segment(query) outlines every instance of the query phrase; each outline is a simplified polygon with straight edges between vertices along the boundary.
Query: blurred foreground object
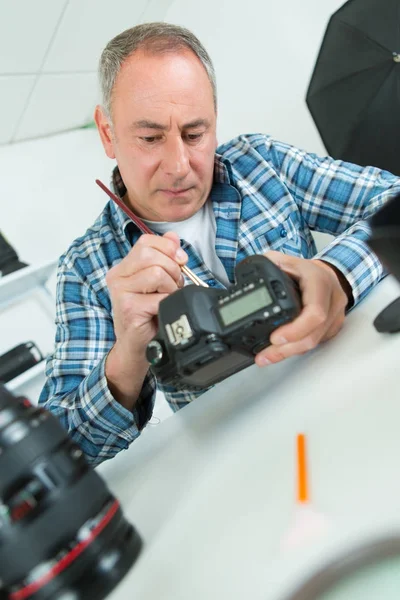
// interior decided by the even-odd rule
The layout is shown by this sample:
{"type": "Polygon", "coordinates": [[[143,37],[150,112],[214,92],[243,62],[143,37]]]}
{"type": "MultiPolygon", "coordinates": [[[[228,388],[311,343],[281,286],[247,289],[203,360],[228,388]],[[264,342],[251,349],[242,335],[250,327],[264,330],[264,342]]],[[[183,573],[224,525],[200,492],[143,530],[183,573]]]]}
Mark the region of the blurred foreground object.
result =
{"type": "Polygon", "coordinates": [[[0,382],[6,383],[45,359],[37,346],[34,342],[30,341],[19,344],[0,356],[0,382]]]}
{"type": "Polygon", "coordinates": [[[17,270],[27,266],[27,264],[20,261],[16,252],[0,231],[0,277],[11,273],[17,270]]]}
{"type": "MultiPolygon", "coordinates": [[[[396,196],[388,202],[371,218],[370,223],[372,232],[368,244],[377,255],[383,264],[397,279],[400,283],[400,196],[396,196]]],[[[374,321],[374,325],[379,332],[388,332],[392,333],[400,331],[400,298],[398,298],[393,302],[380,313],[374,321]]]]}
{"type": "Polygon", "coordinates": [[[139,555],[142,544],[139,534],[126,520],[118,502],[111,494],[100,476],[88,466],[80,449],[70,441],[57,419],[43,409],[32,406],[25,397],[15,398],[0,384],[0,598],[7,600],[100,600],[106,597],[126,574],[139,555]]]}
{"type": "MultiPolygon", "coordinates": [[[[397,535],[388,536],[354,548],[348,552],[338,556],[331,562],[326,564],[301,585],[299,589],[286,600],[368,600],[378,598],[389,600],[397,599],[400,587],[400,539],[397,535]]],[[[295,523],[284,539],[283,549],[289,551],[296,547],[303,547],[313,538],[323,537],[331,526],[324,515],[314,510],[310,502],[306,436],[302,434],[297,434],[297,502],[298,506],[295,523]]]]}
{"type": "Polygon", "coordinates": [[[398,134],[400,127],[400,8],[399,0],[350,0],[332,15],[327,27],[306,96],[306,102],[327,151],[333,158],[352,162],[363,166],[372,165],[390,171],[395,174],[400,174],[400,138],[398,134]]]}
{"type": "Polygon", "coordinates": [[[299,590],[285,600],[397,600],[400,587],[400,538],[395,535],[373,541],[363,546],[351,549],[348,554],[344,554],[326,566],[304,583],[299,590]]]}

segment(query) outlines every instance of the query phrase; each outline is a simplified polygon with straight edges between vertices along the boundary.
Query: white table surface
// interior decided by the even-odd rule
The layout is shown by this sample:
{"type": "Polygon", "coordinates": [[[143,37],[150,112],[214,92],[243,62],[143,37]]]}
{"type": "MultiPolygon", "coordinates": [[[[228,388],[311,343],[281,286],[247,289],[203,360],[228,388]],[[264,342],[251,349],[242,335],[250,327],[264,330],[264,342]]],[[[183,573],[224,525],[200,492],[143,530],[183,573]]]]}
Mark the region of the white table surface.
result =
{"type": "Polygon", "coordinates": [[[242,599],[283,600],[326,561],[362,543],[390,532],[400,532],[400,334],[378,334],[373,327],[372,321],[382,309],[400,294],[400,285],[389,276],[377,286],[361,304],[348,315],[343,329],[337,337],[312,352],[263,369],[253,366],[229,378],[156,427],[148,428],[126,451],[97,468],[120,501],[127,517],[141,533],[145,544],[139,560],[110,596],[111,600],[138,598],[142,600],[237,600],[242,599]],[[298,432],[307,434],[312,504],[306,517],[300,515],[295,500],[295,441],[298,432]]]}

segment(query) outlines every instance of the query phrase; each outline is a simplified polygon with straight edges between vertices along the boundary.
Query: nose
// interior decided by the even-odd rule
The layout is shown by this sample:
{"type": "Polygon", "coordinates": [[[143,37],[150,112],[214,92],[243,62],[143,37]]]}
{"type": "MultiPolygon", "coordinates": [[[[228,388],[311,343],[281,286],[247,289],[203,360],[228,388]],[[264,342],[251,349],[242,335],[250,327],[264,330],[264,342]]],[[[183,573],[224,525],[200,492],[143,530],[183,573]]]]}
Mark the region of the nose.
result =
{"type": "Polygon", "coordinates": [[[182,179],[189,173],[190,169],[189,153],[185,143],[181,136],[177,135],[173,135],[164,145],[163,151],[162,168],[165,174],[178,179],[182,179]]]}

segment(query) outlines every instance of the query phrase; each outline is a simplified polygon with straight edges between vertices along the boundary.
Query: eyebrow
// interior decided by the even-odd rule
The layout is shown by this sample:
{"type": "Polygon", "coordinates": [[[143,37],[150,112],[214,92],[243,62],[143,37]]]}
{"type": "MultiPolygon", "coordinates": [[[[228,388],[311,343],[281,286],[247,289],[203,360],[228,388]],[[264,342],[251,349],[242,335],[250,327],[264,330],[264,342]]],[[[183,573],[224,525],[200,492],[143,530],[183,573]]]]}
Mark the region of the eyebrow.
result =
{"type": "MultiPolygon", "coordinates": [[[[140,120],[133,123],[131,127],[133,129],[145,129],[166,130],[167,126],[153,121],[147,120],[140,120]]],[[[203,126],[207,128],[210,126],[210,122],[206,119],[199,118],[183,125],[183,129],[191,129],[203,126]]]]}

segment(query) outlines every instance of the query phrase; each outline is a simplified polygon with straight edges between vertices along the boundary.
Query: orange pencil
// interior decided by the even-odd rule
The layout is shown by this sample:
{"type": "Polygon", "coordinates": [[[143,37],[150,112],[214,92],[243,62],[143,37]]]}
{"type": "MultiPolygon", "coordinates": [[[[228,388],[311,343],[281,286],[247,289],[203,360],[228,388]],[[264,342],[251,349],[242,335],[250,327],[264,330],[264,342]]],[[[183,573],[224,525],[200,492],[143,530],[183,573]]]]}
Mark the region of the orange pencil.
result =
{"type": "Polygon", "coordinates": [[[302,504],[305,504],[309,502],[308,469],[307,471],[306,439],[304,434],[298,434],[297,437],[297,501],[302,504]]]}
{"type": "Polygon", "coordinates": [[[330,526],[330,524],[325,515],[317,511],[313,506],[310,499],[306,438],[305,433],[297,434],[296,443],[296,459],[297,475],[296,506],[293,521],[283,535],[281,541],[281,546],[286,552],[294,548],[303,546],[309,543],[314,539],[325,535],[330,526]]]}

